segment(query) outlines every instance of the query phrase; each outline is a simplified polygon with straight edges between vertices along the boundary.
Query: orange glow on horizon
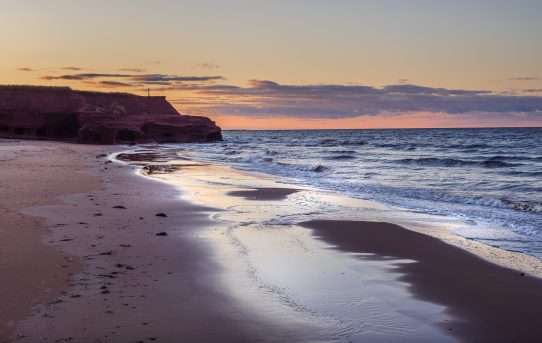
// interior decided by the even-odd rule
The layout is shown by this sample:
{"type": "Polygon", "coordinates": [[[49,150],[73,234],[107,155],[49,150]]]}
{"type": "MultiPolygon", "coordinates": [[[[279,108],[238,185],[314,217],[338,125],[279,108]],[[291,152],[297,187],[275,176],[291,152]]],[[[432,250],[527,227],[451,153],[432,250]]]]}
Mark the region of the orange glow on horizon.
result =
{"type": "Polygon", "coordinates": [[[268,130],[323,129],[371,129],[400,128],[457,128],[480,127],[500,127],[507,126],[511,127],[526,126],[536,126],[537,122],[523,122],[521,126],[516,122],[512,122],[505,124],[496,125],[489,117],[487,121],[469,121],[464,118],[454,118],[447,114],[423,113],[406,113],[408,114],[392,115],[361,116],[353,118],[331,119],[312,119],[283,117],[263,118],[259,118],[235,116],[215,116],[209,115],[220,127],[226,130],[268,130]]]}

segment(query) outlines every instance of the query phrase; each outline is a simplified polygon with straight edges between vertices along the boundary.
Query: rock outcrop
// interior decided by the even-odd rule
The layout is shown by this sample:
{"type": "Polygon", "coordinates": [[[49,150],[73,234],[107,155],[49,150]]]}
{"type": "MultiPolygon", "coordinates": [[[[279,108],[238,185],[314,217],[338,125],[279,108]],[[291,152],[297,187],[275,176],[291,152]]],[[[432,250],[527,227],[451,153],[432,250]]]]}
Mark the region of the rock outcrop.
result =
{"type": "Polygon", "coordinates": [[[11,86],[0,86],[0,138],[62,140],[96,144],[139,143],[172,143],[205,142],[221,140],[221,129],[207,117],[180,115],[171,104],[163,96],[140,96],[123,93],[109,93],[78,91],[65,87],[11,86]]]}

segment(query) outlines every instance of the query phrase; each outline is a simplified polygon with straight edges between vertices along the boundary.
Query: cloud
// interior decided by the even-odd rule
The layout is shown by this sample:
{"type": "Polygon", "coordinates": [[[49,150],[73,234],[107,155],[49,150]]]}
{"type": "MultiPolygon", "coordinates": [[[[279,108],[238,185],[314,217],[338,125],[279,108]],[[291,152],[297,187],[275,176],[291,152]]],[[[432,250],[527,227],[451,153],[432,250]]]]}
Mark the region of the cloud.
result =
{"type": "Polygon", "coordinates": [[[80,81],[104,78],[113,78],[122,79],[123,82],[128,83],[132,83],[132,86],[141,85],[170,85],[183,82],[206,82],[225,79],[221,76],[184,76],[160,74],[127,74],[105,73],[81,73],[77,74],[70,74],[58,76],[47,75],[40,77],[40,79],[47,80],[57,80],[80,81]]]}
{"type": "Polygon", "coordinates": [[[513,77],[515,78],[511,78],[508,80],[515,81],[538,81],[542,79],[538,77],[513,77]]]}
{"type": "Polygon", "coordinates": [[[122,78],[129,77],[132,75],[120,74],[111,74],[89,73],[83,73],[81,74],[75,74],[56,76],[52,76],[48,75],[46,76],[42,76],[41,79],[46,80],[86,80],[98,78],[122,78]]]}
{"type": "Polygon", "coordinates": [[[459,90],[451,90],[442,88],[438,88],[426,87],[409,84],[402,84],[398,85],[391,85],[383,87],[384,91],[389,93],[404,94],[428,94],[445,96],[448,95],[468,95],[485,94],[492,93],[489,91],[481,91],[459,90]]]}
{"type": "Polygon", "coordinates": [[[37,71],[28,67],[20,67],[22,68],[17,68],[18,71],[31,72],[37,71]]]}
{"type": "Polygon", "coordinates": [[[146,64],[151,65],[157,65],[162,63],[162,61],[158,60],[149,60],[145,61],[146,64]]]}
{"type": "Polygon", "coordinates": [[[195,76],[179,76],[175,75],[153,74],[148,74],[144,75],[133,75],[129,78],[132,80],[144,83],[151,82],[204,82],[209,81],[220,80],[225,79],[221,76],[205,76],[201,77],[195,76]]]}
{"type": "Polygon", "coordinates": [[[205,105],[206,110],[213,115],[232,115],[258,117],[287,116],[298,118],[324,118],[331,119],[399,113],[418,112],[453,114],[487,114],[498,115],[510,113],[528,113],[542,117],[542,97],[532,96],[518,96],[494,94],[484,90],[463,90],[427,87],[415,85],[389,85],[381,88],[359,85],[340,85],[328,84],[306,85],[284,85],[268,80],[249,80],[249,87],[240,87],[228,85],[206,85],[190,84],[165,87],[161,90],[184,90],[193,92],[178,101],[189,102],[198,102],[205,105]]]}
{"type": "Polygon", "coordinates": [[[63,70],[78,71],[83,70],[82,68],[76,67],[64,67],[59,69],[63,70]]]}
{"type": "Polygon", "coordinates": [[[221,67],[221,66],[216,64],[210,63],[198,63],[200,64],[196,64],[196,67],[204,69],[217,69],[221,67]]]}
{"type": "Polygon", "coordinates": [[[104,80],[106,81],[101,81],[100,80],[99,85],[110,88],[121,87],[133,87],[133,84],[115,81],[104,80]]]}
{"type": "Polygon", "coordinates": [[[542,92],[542,88],[538,89],[524,89],[523,92],[529,93],[533,93],[542,92]]]}
{"type": "Polygon", "coordinates": [[[138,73],[142,73],[147,71],[147,69],[139,68],[121,68],[117,70],[121,71],[134,72],[138,73]]]}

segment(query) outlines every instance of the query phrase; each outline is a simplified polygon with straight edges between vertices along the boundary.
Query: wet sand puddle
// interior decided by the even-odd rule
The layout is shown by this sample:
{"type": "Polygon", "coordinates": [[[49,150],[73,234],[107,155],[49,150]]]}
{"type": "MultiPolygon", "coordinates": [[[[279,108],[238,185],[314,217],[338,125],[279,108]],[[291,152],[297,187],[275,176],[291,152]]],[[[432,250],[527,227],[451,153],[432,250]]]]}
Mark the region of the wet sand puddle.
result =
{"type": "Polygon", "coordinates": [[[287,190],[279,181],[266,175],[240,172],[223,166],[189,163],[185,161],[167,161],[175,168],[157,168],[149,174],[147,167],[142,173],[181,188],[185,199],[217,210],[211,213],[211,217],[223,224],[210,230],[203,231],[200,238],[212,243],[216,257],[225,268],[222,277],[226,289],[244,304],[274,318],[280,318],[289,325],[309,322],[321,328],[317,336],[324,341],[384,341],[396,340],[417,342],[430,341],[454,341],[435,325],[446,323],[450,318],[445,312],[445,307],[417,299],[410,294],[408,284],[399,280],[401,274],[396,270],[398,265],[416,261],[387,258],[375,258],[370,254],[351,254],[338,251],[328,244],[316,239],[309,230],[295,225],[306,220],[320,218],[371,218],[388,217],[391,210],[374,203],[357,200],[304,187],[287,190]]]}

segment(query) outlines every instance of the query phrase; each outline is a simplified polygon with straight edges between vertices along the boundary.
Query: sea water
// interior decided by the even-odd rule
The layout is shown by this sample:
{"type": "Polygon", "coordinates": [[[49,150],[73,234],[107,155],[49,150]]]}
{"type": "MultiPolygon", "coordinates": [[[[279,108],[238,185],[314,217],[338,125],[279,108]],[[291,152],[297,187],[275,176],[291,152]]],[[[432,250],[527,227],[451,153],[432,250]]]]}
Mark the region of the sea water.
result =
{"type": "Polygon", "coordinates": [[[172,151],[182,158],[229,165],[237,169],[261,172],[285,178],[289,183],[312,186],[342,193],[354,198],[372,200],[413,212],[457,217],[472,224],[457,230],[457,234],[508,250],[523,252],[542,259],[542,128],[500,128],[496,129],[405,129],[383,130],[299,130],[277,131],[223,131],[224,141],[206,144],[164,145],[161,149],[172,151]]]}

